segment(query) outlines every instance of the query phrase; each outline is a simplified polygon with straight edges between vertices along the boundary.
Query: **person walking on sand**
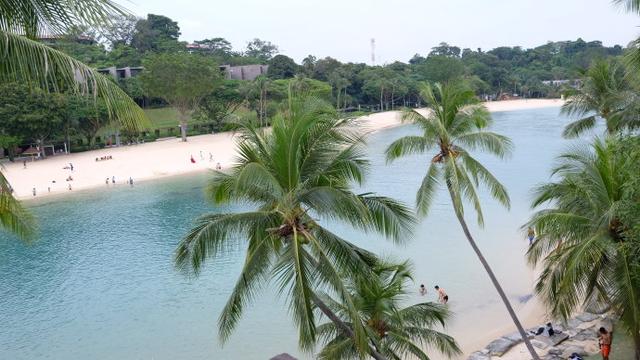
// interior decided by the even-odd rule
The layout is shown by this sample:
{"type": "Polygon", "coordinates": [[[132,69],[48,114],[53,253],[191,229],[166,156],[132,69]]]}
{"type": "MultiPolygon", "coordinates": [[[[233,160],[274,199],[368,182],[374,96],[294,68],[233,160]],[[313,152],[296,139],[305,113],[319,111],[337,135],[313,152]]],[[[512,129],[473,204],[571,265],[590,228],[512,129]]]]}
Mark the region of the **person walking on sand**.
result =
{"type": "Polygon", "coordinates": [[[112,176],[112,184],[115,184],[116,183],[115,178],[115,176],[112,176]]]}
{"type": "Polygon", "coordinates": [[[529,227],[527,232],[527,236],[529,241],[529,246],[531,246],[532,245],[535,238],[535,230],[531,227],[529,227]]]}
{"type": "Polygon", "coordinates": [[[203,152],[201,149],[199,153],[200,155],[200,159],[203,160],[204,160],[204,157],[203,152]]]}
{"type": "Polygon", "coordinates": [[[218,162],[216,166],[216,170],[221,170],[222,168],[221,164],[218,162]]]}
{"type": "Polygon", "coordinates": [[[73,173],[74,170],[74,167],[72,163],[69,163],[70,167],[70,169],[73,173]]]}
{"type": "Polygon", "coordinates": [[[421,284],[419,288],[419,292],[421,296],[424,296],[426,293],[426,288],[424,284],[421,284]]]}
{"type": "Polygon", "coordinates": [[[130,177],[129,180],[130,187],[131,186],[135,185],[134,184],[132,177],[130,177]]]}
{"type": "Polygon", "coordinates": [[[36,195],[36,189],[37,188],[33,187],[32,191],[34,198],[36,195]]]}
{"type": "Polygon", "coordinates": [[[447,294],[444,289],[441,288],[437,285],[434,287],[438,294],[438,301],[443,304],[447,304],[449,299],[447,294]]]}
{"type": "Polygon", "coordinates": [[[213,156],[211,152],[209,152],[209,161],[212,162],[213,160],[213,156]]]}
{"type": "Polygon", "coordinates": [[[196,163],[196,161],[193,156],[192,154],[190,157],[190,162],[192,163],[196,163]]]}
{"type": "Polygon", "coordinates": [[[609,360],[609,355],[611,351],[612,337],[612,332],[608,332],[605,327],[600,327],[598,336],[601,355],[603,360],[609,360]]]}
{"type": "Polygon", "coordinates": [[[25,160],[23,160],[23,168],[26,169],[27,167],[27,161],[25,160]]]}

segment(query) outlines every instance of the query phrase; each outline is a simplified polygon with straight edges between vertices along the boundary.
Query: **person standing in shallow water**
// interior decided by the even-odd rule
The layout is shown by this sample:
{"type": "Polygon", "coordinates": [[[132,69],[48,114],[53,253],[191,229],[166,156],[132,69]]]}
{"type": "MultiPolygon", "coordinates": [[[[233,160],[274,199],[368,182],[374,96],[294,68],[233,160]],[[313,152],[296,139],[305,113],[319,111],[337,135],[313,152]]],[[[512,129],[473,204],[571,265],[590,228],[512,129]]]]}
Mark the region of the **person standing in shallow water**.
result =
{"type": "Polygon", "coordinates": [[[527,232],[527,236],[529,241],[529,246],[531,246],[532,245],[535,238],[535,230],[531,227],[529,227],[527,232]]]}
{"type": "Polygon", "coordinates": [[[611,349],[612,337],[612,332],[608,332],[605,327],[600,327],[598,336],[601,355],[603,360],[608,360],[611,349]]]}
{"type": "Polygon", "coordinates": [[[444,289],[441,288],[437,285],[434,287],[438,294],[438,301],[443,304],[447,304],[449,299],[447,294],[444,289]]]}
{"type": "Polygon", "coordinates": [[[426,287],[423,285],[425,284],[421,284],[419,288],[419,291],[420,295],[424,296],[426,293],[426,287]]]}

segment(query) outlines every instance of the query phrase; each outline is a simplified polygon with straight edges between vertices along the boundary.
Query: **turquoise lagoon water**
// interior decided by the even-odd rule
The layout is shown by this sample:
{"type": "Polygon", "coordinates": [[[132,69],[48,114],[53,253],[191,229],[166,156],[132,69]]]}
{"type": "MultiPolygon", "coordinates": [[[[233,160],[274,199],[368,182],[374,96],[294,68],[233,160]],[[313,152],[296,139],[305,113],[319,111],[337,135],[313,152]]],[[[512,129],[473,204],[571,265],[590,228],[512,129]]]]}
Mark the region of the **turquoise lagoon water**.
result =
{"type": "MultiPolygon", "coordinates": [[[[176,244],[198,215],[213,211],[227,211],[235,208],[214,208],[203,200],[203,188],[207,174],[137,184],[134,188],[124,186],[29,202],[29,207],[39,220],[41,239],[29,247],[5,234],[0,235],[0,359],[266,359],[283,351],[309,359],[297,350],[296,333],[288,316],[284,300],[272,292],[268,283],[255,304],[247,310],[236,332],[223,348],[217,340],[216,320],[238,273],[243,257],[242,241],[228,249],[225,256],[208,264],[199,279],[188,279],[173,268],[172,257],[176,244]]],[[[547,180],[553,158],[569,144],[560,138],[561,127],[568,121],[558,115],[558,108],[494,113],[495,130],[511,137],[515,145],[514,155],[506,161],[480,156],[487,166],[509,189],[513,207],[508,211],[484,197],[486,226],[482,231],[473,226],[478,241],[513,301],[520,308],[519,298],[531,293],[533,276],[522,258],[527,246],[520,228],[529,214],[530,190],[535,184],[547,180]]],[[[446,195],[442,192],[430,217],[419,224],[414,235],[404,247],[395,246],[376,236],[364,234],[339,224],[328,224],[331,228],[361,246],[398,259],[410,258],[415,266],[416,284],[423,283],[429,288],[427,299],[435,299],[432,289],[437,283],[448,291],[456,317],[449,330],[465,344],[476,334],[508,324],[507,315],[464,237],[451,211],[446,195]]],[[[431,156],[412,156],[385,166],[383,151],[395,138],[417,131],[411,125],[377,132],[368,141],[373,170],[364,188],[411,203],[431,156]]],[[[420,301],[417,291],[407,301],[420,301]]],[[[469,210],[470,224],[475,222],[469,210]]]]}

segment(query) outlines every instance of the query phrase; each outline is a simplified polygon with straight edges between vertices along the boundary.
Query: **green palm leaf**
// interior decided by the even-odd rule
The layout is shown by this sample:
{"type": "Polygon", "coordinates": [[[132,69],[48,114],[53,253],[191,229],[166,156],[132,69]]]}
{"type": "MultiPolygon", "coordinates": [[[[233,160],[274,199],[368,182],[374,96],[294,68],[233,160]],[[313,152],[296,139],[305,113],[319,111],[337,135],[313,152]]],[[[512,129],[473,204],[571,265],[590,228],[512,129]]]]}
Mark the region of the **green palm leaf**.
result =
{"type": "Polygon", "coordinates": [[[19,237],[25,240],[29,240],[33,237],[35,230],[34,222],[31,216],[11,194],[11,189],[4,175],[0,171],[0,223],[4,229],[11,231],[19,237]]]}
{"type": "Polygon", "coordinates": [[[5,81],[13,81],[33,83],[43,89],[49,89],[53,91],[67,90],[77,94],[89,95],[103,100],[111,117],[123,126],[130,129],[138,131],[147,126],[148,121],[143,111],[110,79],[84,64],[61,52],[43,44],[4,30],[0,30],[0,80],[5,81]]]}

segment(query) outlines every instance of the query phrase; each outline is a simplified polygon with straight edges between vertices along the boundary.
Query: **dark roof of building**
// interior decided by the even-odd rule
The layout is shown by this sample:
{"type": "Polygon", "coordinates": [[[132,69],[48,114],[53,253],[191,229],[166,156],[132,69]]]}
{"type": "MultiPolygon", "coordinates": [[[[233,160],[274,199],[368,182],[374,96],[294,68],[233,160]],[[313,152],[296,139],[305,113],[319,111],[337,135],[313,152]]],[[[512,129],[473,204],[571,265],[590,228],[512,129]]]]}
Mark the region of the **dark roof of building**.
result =
{"type": "Polygon", "coordinates": [[[282,353],[282,354],[277,355],[271,358],[270,360],[297,360],[297,359],[290,355],[286,353],[282,353]]]}

